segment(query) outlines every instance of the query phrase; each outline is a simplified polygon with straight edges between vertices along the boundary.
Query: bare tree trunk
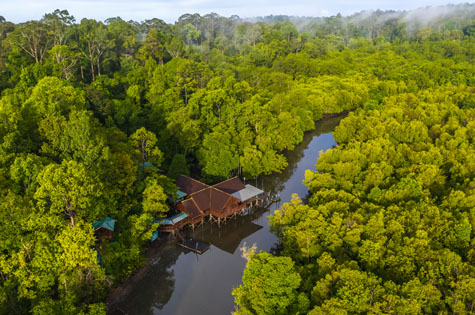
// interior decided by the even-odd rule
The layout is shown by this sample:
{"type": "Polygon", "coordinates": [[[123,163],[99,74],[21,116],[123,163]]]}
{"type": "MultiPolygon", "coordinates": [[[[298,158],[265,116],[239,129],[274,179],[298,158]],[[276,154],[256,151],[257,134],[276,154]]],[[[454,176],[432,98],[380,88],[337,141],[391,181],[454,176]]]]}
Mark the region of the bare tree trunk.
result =
{"type": "Polygon", "coordinates": [[[102,53],[100,51],[98,47],[97,49],[97,62],[98,76],[102,75],[101,74],[100,62],[101,56],[102,53]]]}
{"type": "Polygon", "coordinates": [[[92,81],[95,81],[95,73],[94,64],[92,56],[90,56],[90,61],[91,71],[92,77],[92,81]]]}

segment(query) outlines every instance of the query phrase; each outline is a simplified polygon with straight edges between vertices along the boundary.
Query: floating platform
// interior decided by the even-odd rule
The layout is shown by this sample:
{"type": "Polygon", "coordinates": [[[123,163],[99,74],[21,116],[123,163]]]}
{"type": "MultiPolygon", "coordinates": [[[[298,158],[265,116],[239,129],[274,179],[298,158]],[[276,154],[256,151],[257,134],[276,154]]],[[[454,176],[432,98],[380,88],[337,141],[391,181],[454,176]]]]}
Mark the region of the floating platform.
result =
{"type": "Polygon", "coordinates": [[[179,242],[178,245],[184,248],[200,254],[204,253],[205,251],[209,249],[210,245],[211,244],[190,238],[189,239],[182,241],[184,242],[179,242]]]}

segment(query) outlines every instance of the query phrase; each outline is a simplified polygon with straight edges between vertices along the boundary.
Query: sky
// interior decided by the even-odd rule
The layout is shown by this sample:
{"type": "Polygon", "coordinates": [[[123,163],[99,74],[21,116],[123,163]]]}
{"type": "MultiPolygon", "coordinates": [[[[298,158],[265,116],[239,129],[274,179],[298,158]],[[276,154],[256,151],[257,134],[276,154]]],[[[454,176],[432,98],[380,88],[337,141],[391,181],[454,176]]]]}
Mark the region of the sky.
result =
{"type": "Polygon", "coordinates": [[[139,22],[153,18],[158,18],[172,24],[182,15],[186,13],[198,13],[202,15],[212,12],[228,17],[235,14],[242,18],[272,15],[317,16],[330,16],[338,14],[347,15],[364,10],[406,10],[429,6],[464,3],[468,1],[446,0],[331,0],[237,0],[232,1],[218,0],[181,0],[175,1],[165,0],[31,0],[0,0],[0,13],[5,19],[16,23],[31,20],[38,20],[46,13],[52,12],[56,9],[67,9],[78,21],[85,17],[100,20],[118,16],[125,20],[134,20],[139,22]]]}

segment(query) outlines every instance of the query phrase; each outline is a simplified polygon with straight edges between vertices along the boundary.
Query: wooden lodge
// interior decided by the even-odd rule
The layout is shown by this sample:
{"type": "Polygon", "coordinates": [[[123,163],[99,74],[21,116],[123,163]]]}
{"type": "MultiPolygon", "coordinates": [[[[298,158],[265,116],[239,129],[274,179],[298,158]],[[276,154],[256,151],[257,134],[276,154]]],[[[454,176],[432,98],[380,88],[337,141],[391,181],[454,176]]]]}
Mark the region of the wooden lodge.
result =
{"type": "Polygon", "coordinates": [[[106,239],[110,241],[113,239],[113,236],[115,228],[115,224],[116,220],[107,216],[104,220],[98,221],[94,221],[93,223],[94,233],[97,240],[106,239]]]}
{"type": "Polygon", "coordinates": [[[179,189],[187,194],[184,200],[177,205],[178,210],[188,214],[191,218],[193,225],[197,222],[201,222],[208,216],[211,221],[215,221],[219,224],[224,221],[229,217],[235,215],[241,211],[257,204],[263,197],[264,191],[250,185],[245,185],[237,176],[212,186],[207,185],[189,177],[181,175],[176,182],[179,189]]]}
{"type": "Polygon", "coordinates": [[[157,221],[160,225],[159,232],[172,232],[185,226],[190,225],[194,228],[195,225],[204,223],[205,219],[209,218],[210,221],[215,222],[219,225],[228,218],[244,212],[254,206],[263,205],[266,195],[263,191],[251,185],[245,185],[238,177],[234,177],[212,186],[210,186],[187,176],[182,175],[176,180],[176,184],[179,188],[180,200],[176,206],[179,213],[171,218],[161,219],[157,221]]]}

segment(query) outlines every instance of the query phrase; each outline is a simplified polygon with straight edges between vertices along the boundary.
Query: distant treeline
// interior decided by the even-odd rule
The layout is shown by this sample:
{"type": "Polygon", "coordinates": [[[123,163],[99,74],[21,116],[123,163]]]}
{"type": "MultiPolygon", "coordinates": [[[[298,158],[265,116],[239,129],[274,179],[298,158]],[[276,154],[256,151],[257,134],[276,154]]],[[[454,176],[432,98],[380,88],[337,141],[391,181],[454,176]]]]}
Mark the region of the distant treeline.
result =
{"type": "Polygon", "coordinates": [[[282,15],[261,17],[245,20],[257,22],[263,22],[271,25],[288,21],[292,22],[297,28],[299,32],[306,32],[314,36],[325,37],[323,36],[334,35],[341,36],[348,40],[353,37],[361,37],[375,39],[378,37],[383,37],[388,41],[416,39],[422,35],[417,33],[425,28],[429,28],[441,34],[434,34],[435,38],[444,33],[448,34],[452,31],[457,30],[464,32],[465,35],[474,33],[473,19],[475,18],[475,4],[467,4],[436,6],[431,6],[409,11],[395,11],[391,10],[385,11],[378,10],[374,11],[362,11],[349,16],[343,16],[340,14],[330,17],[299,17],[282,15]]]}

